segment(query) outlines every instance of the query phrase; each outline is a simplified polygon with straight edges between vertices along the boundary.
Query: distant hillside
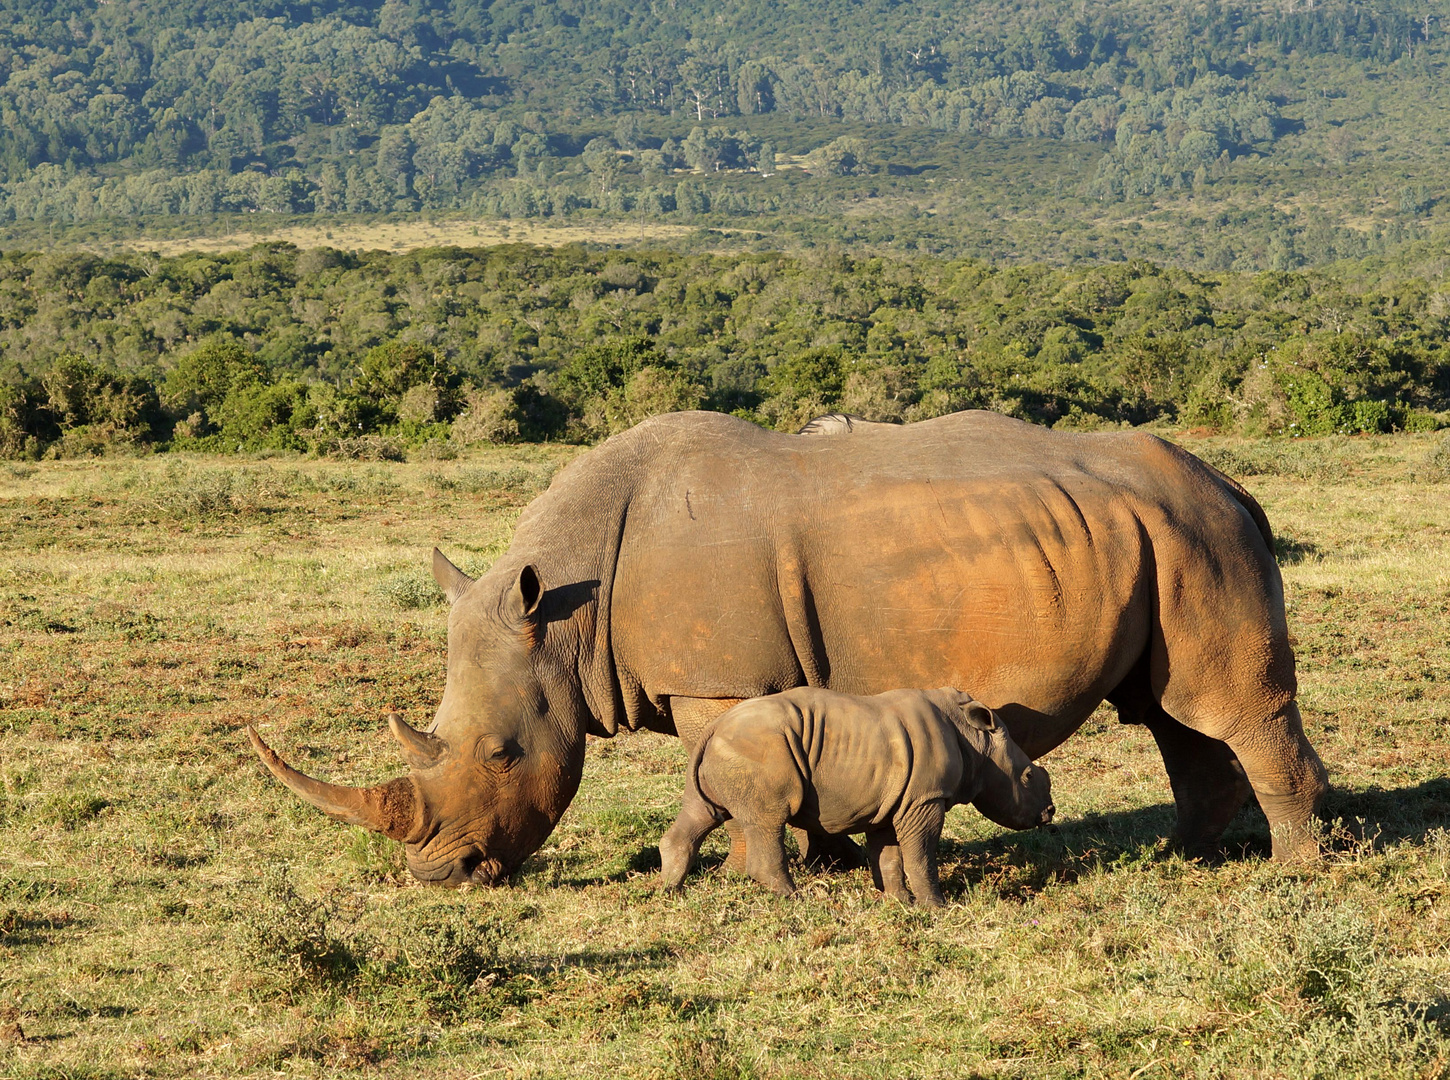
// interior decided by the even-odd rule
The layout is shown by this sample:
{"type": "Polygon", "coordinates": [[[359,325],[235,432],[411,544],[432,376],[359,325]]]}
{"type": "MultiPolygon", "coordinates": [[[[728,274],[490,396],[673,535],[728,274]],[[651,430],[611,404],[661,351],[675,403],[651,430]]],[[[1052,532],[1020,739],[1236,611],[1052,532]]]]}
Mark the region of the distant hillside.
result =
{"type": "Polygon", "coordinates": [[[601,216],[708,223],[742,220],[791,238],[1054,260],[1148,256],[1199,266],[1285,268],[1378,252],[1419,236],[1442,215],[1450,126],[1446,66],[1450,5],[1406,0],[1179,5],[1160,0],[894,3],[836,0],[708,5],[699,0],[375,3],[185,0],[98,4],[76,0],[0,0],[0,220],[69,222],[245,213],[369,214],[456,211],[499,217],[601,216]]]}

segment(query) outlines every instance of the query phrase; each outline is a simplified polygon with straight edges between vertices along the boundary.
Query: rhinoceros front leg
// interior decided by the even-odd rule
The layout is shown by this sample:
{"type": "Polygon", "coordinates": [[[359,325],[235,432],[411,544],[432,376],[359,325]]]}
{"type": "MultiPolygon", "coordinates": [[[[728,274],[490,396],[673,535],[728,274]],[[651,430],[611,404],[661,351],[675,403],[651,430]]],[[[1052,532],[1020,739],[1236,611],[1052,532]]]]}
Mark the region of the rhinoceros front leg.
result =
{"type": "Polygon", "coordinates": [[[1177,809],[1177,843],[1188,858],[1211,858],[1219,853],[1222,834],[1235,815],[1253,793],[1244,769],[1228,744],[1188,728],[1155,705],[1141,721],[1150,729],[1162,755],[1177,809]]]}
{"type": "MultiPolygon", "coordinates": [[[[678,735],[688,755],[692,756],[706,728],[718,717],[743,699],[713,699],[673,696],[669,700],[670,713],[678,735]]],[[[747,858],[747,843],[740,823],[732,818],[724,824],[730,839],[730,850],[724,866],[725,870],[743,874],[748,873],[747,858]]]]}
{"type": "Polygon", "coordinates": [[[896,817],[895,825],[903,871],[916,903],[921,906],[941,907],[945,901],[940,887],[936,853],[944,822],[946,803],[941,799],[917,805],[896,817]]]}
{"type": "Polygon", "coordinates": [[[868,861],[861,849],[849,836],[812,832],[792,826],[792,832],[796,839],[803,864],[810,867],[831,870],[847,870],[861,867],[868,861]]]}

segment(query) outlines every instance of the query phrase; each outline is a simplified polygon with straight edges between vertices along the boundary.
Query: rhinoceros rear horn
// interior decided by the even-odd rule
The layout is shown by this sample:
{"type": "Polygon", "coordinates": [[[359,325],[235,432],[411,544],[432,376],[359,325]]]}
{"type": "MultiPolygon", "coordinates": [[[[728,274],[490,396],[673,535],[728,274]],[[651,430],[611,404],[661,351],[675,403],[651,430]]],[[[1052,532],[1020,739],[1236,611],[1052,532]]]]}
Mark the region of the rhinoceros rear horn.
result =
{"type": "Polygon", "coordinates": [[[446,596],[450,604],[454,604],[465,593],[475,580],[456,567],[436,546],[432,556],[432,570],[435,580],[446,596]]]}
{"type": "Polygon", "coordinates": [[[400,778],[375,787],[355,788],[329,784],[307,776],[290,767],[260,737],[249,724],[246,730],[253,747],[275,777],[301,798],[335,819],[379,832],[395,840],[404,840],[414,831],[417,809],[415,789],[410,778],[400,778]]]}
{"type": "Polygon", "coordinates": [[[397,713],[389,713],[388,720],[390,730],[401,747],[403,755],[411,767],[418,769],[425,769],[436,765],[448,751],[448,745],[446,741],[434,735],[416,730],[412,727],[397,713]]]}

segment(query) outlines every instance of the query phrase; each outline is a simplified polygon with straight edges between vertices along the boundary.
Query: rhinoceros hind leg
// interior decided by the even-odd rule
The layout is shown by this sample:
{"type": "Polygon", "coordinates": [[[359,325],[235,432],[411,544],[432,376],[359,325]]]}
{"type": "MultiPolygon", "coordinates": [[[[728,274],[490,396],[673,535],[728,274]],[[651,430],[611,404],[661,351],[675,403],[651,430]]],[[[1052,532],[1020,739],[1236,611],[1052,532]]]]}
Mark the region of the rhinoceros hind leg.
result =
{"type": "MultiPolygon", "coordinates": [[[[719,699],[672,696],[667,700],[670,718],[687,754],[692,754],[700,738],[711,723],[742,699],[719,699]]],[[[726,872],[747,873],[747,848],[743,832],[739,824],[732,819],[725,826],[730,838],[730,850],[724,866],[726,872]]]]}
{"type": "Polygon", "coordinates": [[[704,838],[720,824],[720,817],[698,794],[692,786],[686,791],[680,814],[660,842],[661,865],[660,884],[662,888],[678,888],[683,882],[704,838]]]}
{"type": "Polygon", "coordinates": [[[1313,822],[1328,788],[1327,772],[1321,760],[1305,736],[1297,704],[1290,702],[1269,721],[1254,725],[1230,737],[1229,742],[1269,823],[1275,861],[1294,861],[1313,859],[1320,853],[1313,822]]]}
{"type": "Polygon", "coordinates": [[[736,820],[732,819],[724,824],[730,839],[730,849],[722,868],[727,872],[748,875],[748,843],[742,826],[736,820]]]}
{"type": "Polygon", "coordinates": [[[867,866],[867,859],[860,847],[849,836],[814,833],[807,830],[792,827],[792,832],[796,839],[803,864],[809,867],[830,870],[848,870],[867,866]]]}
{"type": "Polygon", "coordinates": [[[1220,844],[1223,832],[1239,810],[1254,792],[1242,766],[1228,744],[1195,731],[1178,722],[1160,708],[1153,707],[1143,721],[1155,739],[1164,760],[1177,810],[1176,843],[1188,858],[1213,858],[1221,854],[1220,844]]]}

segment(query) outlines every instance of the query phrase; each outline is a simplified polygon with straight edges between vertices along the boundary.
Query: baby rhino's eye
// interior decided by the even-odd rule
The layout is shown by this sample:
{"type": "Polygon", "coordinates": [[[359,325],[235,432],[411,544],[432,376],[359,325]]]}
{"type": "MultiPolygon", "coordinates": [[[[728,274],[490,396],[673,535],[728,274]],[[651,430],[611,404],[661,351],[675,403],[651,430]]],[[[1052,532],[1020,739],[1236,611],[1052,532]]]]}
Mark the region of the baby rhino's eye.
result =
{"type": "Polygon", "coordinates": [[[1021,778],[1021,783],[1025,786],[1030,784],[1035,770],[1029,766],[1028,768],[1024,769],[1021,778]]]}

